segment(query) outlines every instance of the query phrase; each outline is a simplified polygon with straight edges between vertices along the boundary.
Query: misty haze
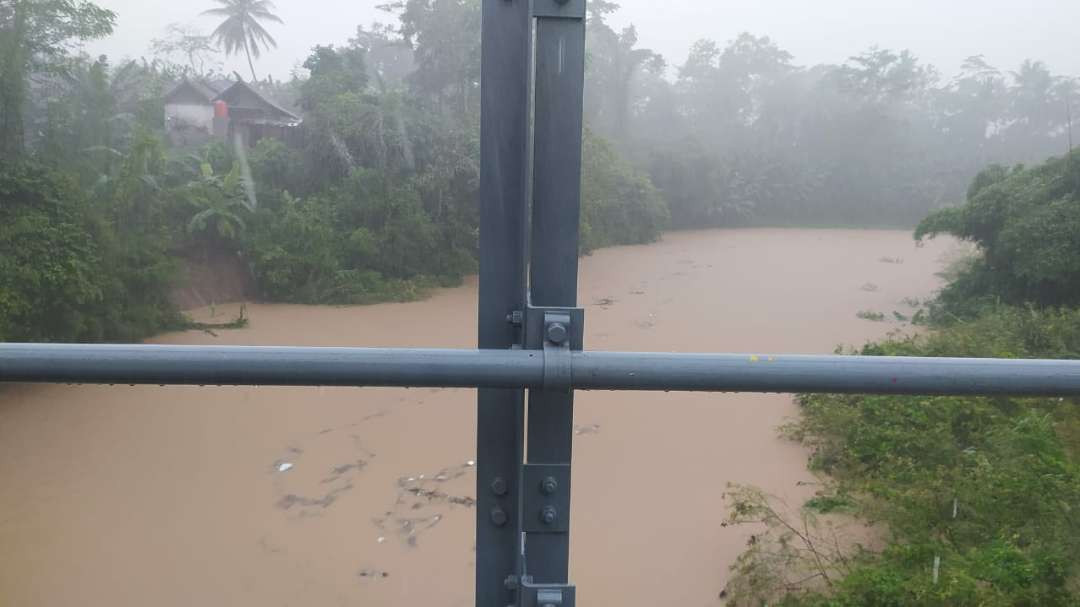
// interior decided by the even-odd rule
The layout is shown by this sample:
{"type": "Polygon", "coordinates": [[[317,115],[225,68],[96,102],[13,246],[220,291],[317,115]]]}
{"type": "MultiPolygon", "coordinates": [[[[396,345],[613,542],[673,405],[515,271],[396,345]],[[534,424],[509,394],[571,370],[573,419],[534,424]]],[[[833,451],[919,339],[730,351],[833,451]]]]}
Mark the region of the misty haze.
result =
{"type": "Polygon", "coordinates": [[[1080,4],[829,0],[0,0],[0,606],[581,605],[1076,605],[1080,602],[1080,4]],[[799,387],[828,366],[870,357],[1036,360],[1027,381],[1046,383],[1027,390],[985,388],[1001,378],[951,378],[947,366],[918,379],[898,359],[869,394],[779,394],[746,385],[805,361],[799,387]],[[726,385],[633,392],[661,367],[605,380],[628,391],[588,391],[578,385],[590,353],[746,353],[726,385]],[[294,380],[305,369],[325,380],[356,348],[446,349],[418,355],[413,350],[379,368],[390,376],[408,355],[418,372],[442,373],[428,388],[378,377],[367,382],[294,380]],[[231,381],[246,354],[270,350],[213,350],[217,345],[338,348],[318,369],[279,363],[277,372],[294,381],[231,381]],[[543,366],[534,384],[470,384],[432,362],[478,348],[507,356],[490,376],[511,377],[510,360],[543,366]],[[158,350],[72,349],[68,359],[42,344],[152,344],[158,350]],[[111,352],[126,358],[132,374],[103,376],[111,352]],[[154,368],[154,355],[188,356],[154,368]]]}

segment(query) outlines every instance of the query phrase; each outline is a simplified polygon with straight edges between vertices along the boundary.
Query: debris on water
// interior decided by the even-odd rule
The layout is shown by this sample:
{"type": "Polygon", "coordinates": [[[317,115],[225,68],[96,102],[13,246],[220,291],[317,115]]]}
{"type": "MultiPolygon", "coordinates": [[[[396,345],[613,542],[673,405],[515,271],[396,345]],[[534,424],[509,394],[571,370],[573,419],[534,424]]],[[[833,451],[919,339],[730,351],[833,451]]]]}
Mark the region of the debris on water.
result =
{"type": "Polygon", "coordinates": [[[595,434],[599,433],[600,429],[600,425],[596,424],[583,426],[579,425],[575,425],[574,430],[574,435],[579,436],[590,434],[595,434]]]}
{"type": "Polygon", "coordinates": [[[376,541],[380,544],[384,543],[386,540],[386,538],[382,536],[379,536],[376,541]]]}
{"type": "Polygon", "coordinates": [[[338,487],[328,492],[321,497],[317,498],[307,497],[291,493],[284,496],[277,501],[277,507],[283,510],[288,510],[295,506],[299,506],[303,510],[300,514],[318,514],[316,508],[324,510],[328,508],[342,495],[352,490],[355,486],[351,483],[338,487]]]}
{"type": "Polygon", "coordinates": [[[476,508],[476,499],[471,495],[447,491],[452,488],[459,488],[455,481],[471,474],[476,464],[474,459],[430,473],[399,477],[396,484],[397,497],[382,516],[371,519],[374,524],[386,537],[399,540],[408,547],[417,547],[425,533],[445,520],[450,513],[459,508],[476,508]]]}
{"type": "Polygon", "coordinates": [[[862,291],[869,292],[877,292],[879,289],[878,285],[869,282],[864,284],[861,288],[862,291]]]}
{"type": "Polygon", "coordinates": [[[389,573],[385,571],[380,571],[372,569],[364,569],[358,572],[358,576],[364,578],[385,578],[389,577],[389,573]]]}
{"type": "Polygon", "coordinates": [[[282,473],[286,472],[290,470],[294,467],[294,464],[289,462],[282,462],[278,464],[277,469],[278,472],[282,473]]]}

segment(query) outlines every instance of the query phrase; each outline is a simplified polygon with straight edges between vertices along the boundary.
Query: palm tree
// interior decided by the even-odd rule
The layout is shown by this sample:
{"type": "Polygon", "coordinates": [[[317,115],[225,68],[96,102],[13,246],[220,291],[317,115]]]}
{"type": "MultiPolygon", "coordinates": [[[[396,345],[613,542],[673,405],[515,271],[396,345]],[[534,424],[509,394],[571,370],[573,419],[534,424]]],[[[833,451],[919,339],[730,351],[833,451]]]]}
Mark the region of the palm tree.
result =
{"type": "Polygon", "coordinates": [[[258,58],[262,48],[276,47],[277,43],[260,22],[265,21],[284,23],[278,16],[271,12],[275,7],[271,0],[213,0],[223,6],[205,11],[203,15],[226,17],[211,34],[211,38],[215,39],[224,49],[228,56],[243,50],[247,57],[253,80],[257,80],[252,58],[258,58]]]}

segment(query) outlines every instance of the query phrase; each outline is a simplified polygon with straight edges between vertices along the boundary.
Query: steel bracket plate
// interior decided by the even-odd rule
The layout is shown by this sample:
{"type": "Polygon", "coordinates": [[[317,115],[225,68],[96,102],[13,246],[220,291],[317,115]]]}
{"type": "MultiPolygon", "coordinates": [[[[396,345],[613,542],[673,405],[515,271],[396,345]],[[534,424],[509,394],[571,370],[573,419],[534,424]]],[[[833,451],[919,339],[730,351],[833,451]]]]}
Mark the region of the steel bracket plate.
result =
{"type": "Polygon", "coordinates": [[[519,596],[519,607],[575,607],[576,601],[576,587],[569,585],[541,584],[533,585],[527,576],[523,582],[519,596]]]}
{"type": "Polygon", "coordinates": [[[527,533],[569,533],[571,467],[567,464],[524,464],[522,472],[522,509],[523,531],[527,533]]]}
{"type": "Polygon", "coordinates": [[[578,19],[585,19],[586,15],[586,0],[544,0],[531,0],[531,13],[533,17],[578,19]]]}
{"type": "Polygon", "coordinates": [[[543,349],[546,339],[546,319],[549,315],[562,314],[569,316],[568,337],[567,341],[571,351],[583,351],[584,322],[585,318],[584,308],[543,307],[536,307],[529,305],[526,310],[524,321],[524,349],[543,349]]]}

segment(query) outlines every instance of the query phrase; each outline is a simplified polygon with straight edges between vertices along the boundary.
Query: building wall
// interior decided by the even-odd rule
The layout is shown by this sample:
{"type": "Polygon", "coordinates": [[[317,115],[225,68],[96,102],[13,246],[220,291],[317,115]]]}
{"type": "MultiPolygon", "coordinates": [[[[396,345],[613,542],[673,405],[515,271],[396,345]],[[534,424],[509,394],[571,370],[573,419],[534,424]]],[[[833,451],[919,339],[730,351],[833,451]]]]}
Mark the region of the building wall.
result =
{"type": "Polygon", "coordinates": [[[165,109],[166,128],[169,133],[192,132],[202,132],[208,135],[212,134],[213,128],[214,107],[209,104],[166,104],[165,109]]]}

